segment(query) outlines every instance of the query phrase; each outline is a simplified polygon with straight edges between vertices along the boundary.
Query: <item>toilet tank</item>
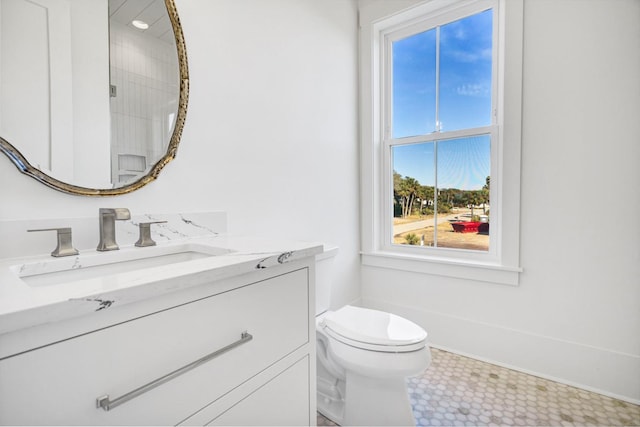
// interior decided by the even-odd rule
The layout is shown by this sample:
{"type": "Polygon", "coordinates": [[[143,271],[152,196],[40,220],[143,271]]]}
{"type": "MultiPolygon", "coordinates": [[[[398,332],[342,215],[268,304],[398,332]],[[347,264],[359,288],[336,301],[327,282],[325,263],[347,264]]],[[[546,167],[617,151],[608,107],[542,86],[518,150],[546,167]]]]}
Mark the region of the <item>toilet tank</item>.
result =
{"type": "Polygon", "coordinates": [[[316,255],[316,310],[315,312],[316,316],[323,313],[329,309],[331,298],[331,291],[334,278],[333,275],[333,266],[334,260],[338,252],[339,248],[335,246],[324,245],[324,251],[320,254],[316,255]]]}

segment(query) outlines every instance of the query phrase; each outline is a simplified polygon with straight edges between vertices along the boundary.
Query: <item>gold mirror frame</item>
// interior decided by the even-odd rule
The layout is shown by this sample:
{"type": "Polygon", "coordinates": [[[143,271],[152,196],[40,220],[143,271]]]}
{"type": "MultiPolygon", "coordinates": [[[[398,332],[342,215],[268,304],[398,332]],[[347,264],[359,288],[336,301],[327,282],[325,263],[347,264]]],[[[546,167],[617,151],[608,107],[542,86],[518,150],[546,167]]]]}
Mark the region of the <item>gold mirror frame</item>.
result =
{"type": "Polygon", "coordinates": [[[159,160],[155,164],[147,174],[132,183],[122,187],[107,189],[93,189],[69,184],[56,179],[33,167],[21,153],[10,143],[0,136],[0,149],[15,165],[19,171],[56,190],[70,194],[86,196],[112,196],[126,194],[139,189],[157,178],[162,169],[175,158],[185,122],[188,101],[189,81],[186,48],[183,34],[174,0],[164,0],[175,37],[178,59],[180,78],[180,87],[178,111],[172,136],[169,142],[166,154],[159,160]]]}

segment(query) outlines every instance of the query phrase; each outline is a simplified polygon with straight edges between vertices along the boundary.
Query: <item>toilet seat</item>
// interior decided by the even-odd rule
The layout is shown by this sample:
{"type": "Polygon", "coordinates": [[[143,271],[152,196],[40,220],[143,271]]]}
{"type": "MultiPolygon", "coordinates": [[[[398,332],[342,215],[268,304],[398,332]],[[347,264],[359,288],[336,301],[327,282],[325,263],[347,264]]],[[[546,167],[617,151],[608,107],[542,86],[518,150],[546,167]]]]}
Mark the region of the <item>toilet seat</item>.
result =
{"type": "Polygon", "coordinates": [[[408,320],[390,313],[348,305],[334,312],[329,312],[320,320],[320,325],[327,335],[345,344],[362,349],[381,352],[400,353],[415,351],[425,348],[427,334],[421,327],[408,320]]]}

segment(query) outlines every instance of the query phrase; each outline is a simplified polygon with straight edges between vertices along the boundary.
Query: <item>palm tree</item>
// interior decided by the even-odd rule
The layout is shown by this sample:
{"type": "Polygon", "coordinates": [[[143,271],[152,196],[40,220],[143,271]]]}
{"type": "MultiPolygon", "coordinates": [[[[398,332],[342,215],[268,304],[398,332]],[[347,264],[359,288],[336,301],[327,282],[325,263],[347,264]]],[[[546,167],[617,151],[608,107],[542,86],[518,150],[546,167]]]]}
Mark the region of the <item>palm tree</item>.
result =
{"type": "Polygon", "coordinates": [[[418,190],[418,197],[422,200],[427,202],[426,205],[429,206],[433,203],[434,195],[434,187],[430,186],[421,185],[418,190]],[[430,201],[431,203],[428,202],[430,201]]]}
{"type": "Polygon", "coordinates": [[[485,215],[487,214],[486,210],[486,206],[490,201],[490,176],[486,176],[486,184],[484,185],[480,191],[481,197],[481,201],[483,209],[483,214],[485,215]]]}
{"type": "Polygon", "coordinates": [[[394,199],[396,202],[401,204],[402,210],[402,218],[406,217],[412,213],[414,202],[418,196],[421,186],[419,182],[415,179],[410,177],[403,177],[401,175],[394,171],[394,199]]]}
{"type": "Polygon", "coordinates": [[[411,214],[413,208],[413,204],[420,189],[420,183],[416,179],[409,177],[405,177],[402,183],[401,187],[405,195],[405,207],[403,216],[405,217],[411,214]]]}
{"type": "Polygon", "coordinates": [[[465,192],[466,198],[466,202],[470,205],[471,211],[471,216],[473,222],[474,214],[474,206],[483,202],[482,190],[474,190],[470,191],[469,191],[465,192]]]}

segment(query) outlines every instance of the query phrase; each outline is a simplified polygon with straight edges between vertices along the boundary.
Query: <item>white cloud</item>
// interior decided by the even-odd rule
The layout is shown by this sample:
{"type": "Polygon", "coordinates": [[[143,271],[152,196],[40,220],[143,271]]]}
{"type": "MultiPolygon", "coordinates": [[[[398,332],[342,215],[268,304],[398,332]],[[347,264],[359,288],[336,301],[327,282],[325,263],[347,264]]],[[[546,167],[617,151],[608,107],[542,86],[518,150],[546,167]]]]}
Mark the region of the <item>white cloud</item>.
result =
{"type": "Polygon", "coordinates": [[[466,33],[463,26],[457,26],[459,27],[455,29],[454,37],[458,40],[465,40],[467,37],[466,33]]]}
{"type": "Polygon", "coordinates": [[[489,94],[489,87],[484,84],[465,84],[457,87],[456,91],[458,95],[467,96],[483,96],[489,94]]]}
{"type": "Polygon", "coordinates": [[[449,49],[444,51],[443,54],[450,58],[462,63],[475,63],[481,61],[492,61],[492,51],[491,47],[480,50],[474,51],[458,49],[449,49]]]}

